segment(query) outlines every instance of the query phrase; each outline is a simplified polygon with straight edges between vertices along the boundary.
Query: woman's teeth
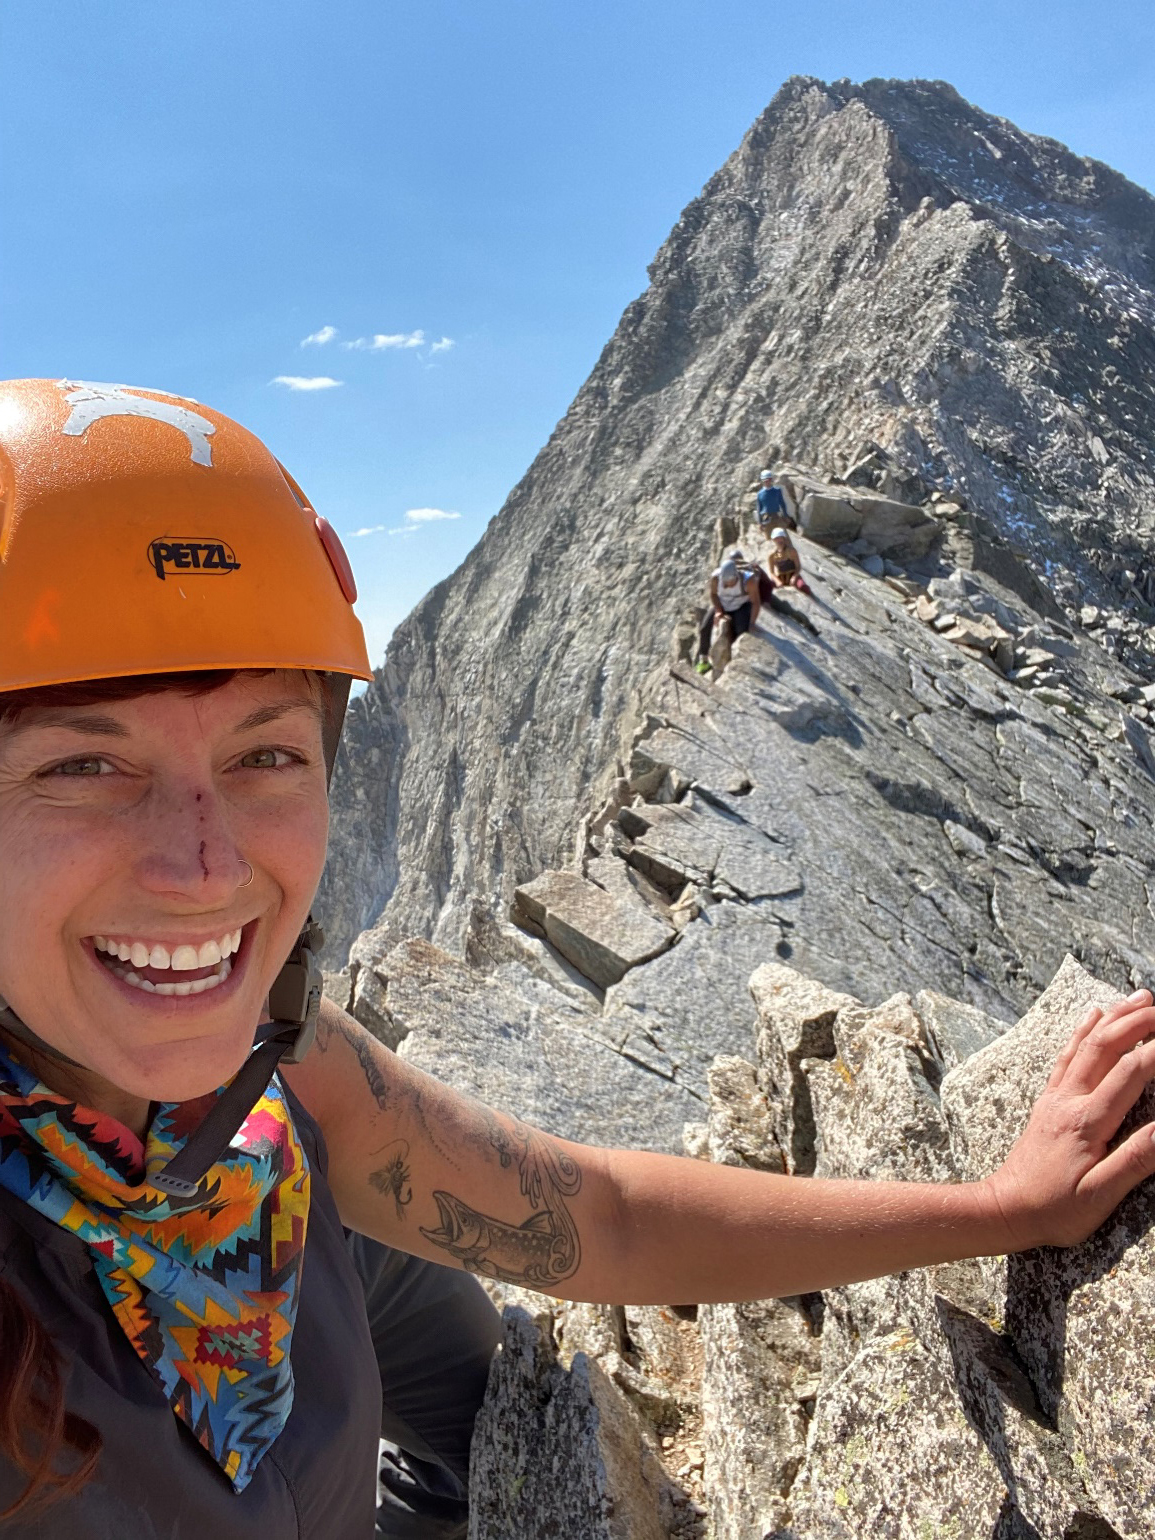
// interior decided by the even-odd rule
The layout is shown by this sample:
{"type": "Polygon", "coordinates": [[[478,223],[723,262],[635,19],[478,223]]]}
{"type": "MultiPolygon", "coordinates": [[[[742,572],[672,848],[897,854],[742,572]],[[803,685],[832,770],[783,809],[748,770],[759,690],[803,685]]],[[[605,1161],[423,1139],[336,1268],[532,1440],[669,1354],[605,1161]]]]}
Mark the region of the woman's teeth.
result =
{"type": "Polygon", "coordinates": [[[97,936],[92,938],[97,953],[105,954],[110,971],[133,987],[163,995],[186,995],[197,994],[216,987],[229,977],[233,965],[231,959],[240,946],[242,931],[238,929],[220,938],[208,941],[197,947],[182,943],[171,950],[163,944],[132,940],[119,940],[97,936]],[[141,977],[136,970],[147,968],[156,971],[186,972],[209,967],[216,969],[213,973],[193,980],[157,981],[141,977]],[[127,969],[116,964],[131,964],[127,969]]]}

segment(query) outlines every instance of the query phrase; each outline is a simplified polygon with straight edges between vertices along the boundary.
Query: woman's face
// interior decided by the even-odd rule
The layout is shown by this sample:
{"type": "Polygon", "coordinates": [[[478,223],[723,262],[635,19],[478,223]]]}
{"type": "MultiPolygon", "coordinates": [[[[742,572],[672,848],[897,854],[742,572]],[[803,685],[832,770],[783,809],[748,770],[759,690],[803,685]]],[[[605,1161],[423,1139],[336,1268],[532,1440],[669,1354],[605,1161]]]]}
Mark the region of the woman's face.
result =
{"type": "Polygon", "coordinates": [[[38,1036],[123,1091],[152,1101],[183,1101],[213,1090],[234,1074],[247,1055],[269,989],[307,914],[325,859],[327,808],[321,710],[304,673],[285,671],[261,676],[241,675],[217,691],[192,697],[173,692],[96,706],[33,710],[0,727],[0,994],[38,1036]]]}

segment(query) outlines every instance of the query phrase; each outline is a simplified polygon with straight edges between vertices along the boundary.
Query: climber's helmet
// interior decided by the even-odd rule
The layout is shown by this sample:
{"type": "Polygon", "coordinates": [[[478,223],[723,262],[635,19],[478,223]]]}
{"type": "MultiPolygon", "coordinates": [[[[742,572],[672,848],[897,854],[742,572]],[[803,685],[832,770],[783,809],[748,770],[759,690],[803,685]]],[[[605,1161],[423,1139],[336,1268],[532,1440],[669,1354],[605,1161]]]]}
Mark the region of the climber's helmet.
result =
{"type": "Polygon", "coordinates": [[[780,540],[789,542],[789,536],[785,528],[777,527],[772,530],[770,537],[772,541],[776,541],[780,540]]]}
{"type": "Polygon", "coordinates": [[[763,469],[760,474],[760,480],[764,482],[768,482],[773,480],[773,472],[768,469],[763,469]]]}
{"type": "Polygon", "coordinates": [[[727,560],[722,563],[719,569],[719,581],[725,585],[730,586],[737,582],[739,574],[737,564],[732,560],[727,560]]]}
{"type": "MultiPolygon", "coordinates": [[[[148,675],[248,669],[309,671],[323,677],[326,698],[325,757],[331,771],[352,678],[372,678],[361,627],[351,607],[356,596],[351,568],[337,536],[259,439],[222,414],[180,396],[130,387],[69,380],[20,380],[0,383],[0,696],[51,686],[148,675]]],[[[307,1047],[306,1012],[315,1021],[320,975],[313,958],[320,933],[309,925],[270,996],[282,1053],[307,1047]]],[[[245,1111],[244,1070],[236,1081],[238,1117],[245,1111]]],[[[28,1037],[28,1030],[8,1012],[7,1028],[28,1037]]],[[[267,1079],[274,1065],[271,1057],[252,1067],[267,1079]]]]}

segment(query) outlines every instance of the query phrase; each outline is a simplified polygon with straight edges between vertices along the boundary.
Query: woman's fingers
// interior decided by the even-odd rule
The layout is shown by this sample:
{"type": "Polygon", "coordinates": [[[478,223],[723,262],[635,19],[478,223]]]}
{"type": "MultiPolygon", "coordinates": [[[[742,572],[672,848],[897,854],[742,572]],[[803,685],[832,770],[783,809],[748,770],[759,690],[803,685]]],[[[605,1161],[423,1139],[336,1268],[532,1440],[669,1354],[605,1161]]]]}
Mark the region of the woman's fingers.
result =
{"type": "Polygon", "coordinates": [[[1087,1095],[1096,1088],[1124,1054],[1155,1032],[1155,1008],[1150,1003],[1150,993],[1142,991],[1142,1000],[1128,1001],[1107,1011],[1098,1022],[1082,1035],[1061,1081],[1062,1090],[1087,1095]]]}
{"type": "Polygon", "coordinates": [[[1086,1175],[1080,1184],[1080,1197],[1089,1198],[1105,1218],[1135,1186],[1155,1173],[1155,1124],[1146,1124],[1137,1130],[1086,1175]]]}
{"type": "Polygon", "coordinates": [[[1087,1011],[1057,1059],[1047,1084],[1047,1089],[1053,1089],[1060,1083],[1077,1049],[1090,1030],[1096,1025],[1103,1015],[1101,1008],[1092,1005],[1087,1011]]]}
{"type": "Polygon", "coordinates": [[[1155,1077],[1155,1042],[1145,1042],[1124,1054],[1085,1100],[1085,1130],[1094,1140],[1105,1142],[1111,1140],[1145,1088],[1155,1077]]]}

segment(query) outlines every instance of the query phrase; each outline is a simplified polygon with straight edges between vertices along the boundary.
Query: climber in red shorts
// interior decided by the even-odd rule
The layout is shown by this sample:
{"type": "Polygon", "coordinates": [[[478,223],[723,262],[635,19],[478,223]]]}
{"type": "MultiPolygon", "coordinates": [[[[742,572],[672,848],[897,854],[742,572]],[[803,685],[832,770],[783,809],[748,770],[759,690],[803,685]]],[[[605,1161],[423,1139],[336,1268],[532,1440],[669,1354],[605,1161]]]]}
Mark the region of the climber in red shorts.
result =
{"type": "Polygon", "coordinates": [[[776,588],[792,587],[807,595],[812,592],[801,574],[800,558],[787,530],[777,526],[771,533],[771,548],[766,560],[772,585],[776,588]]]}

